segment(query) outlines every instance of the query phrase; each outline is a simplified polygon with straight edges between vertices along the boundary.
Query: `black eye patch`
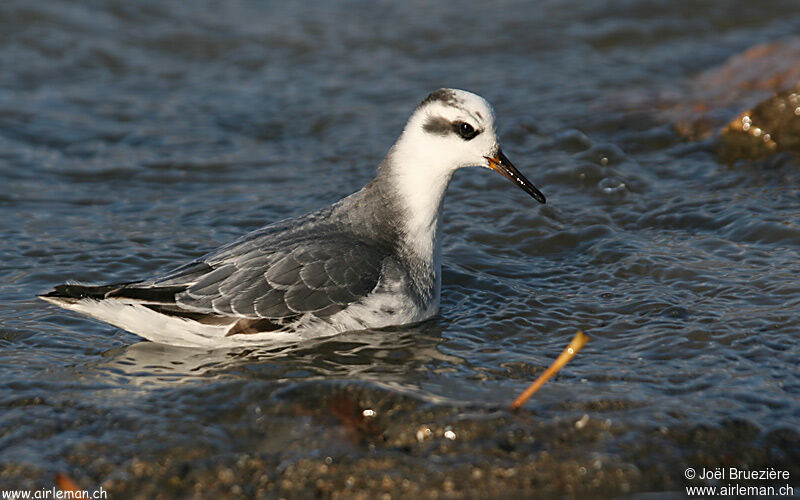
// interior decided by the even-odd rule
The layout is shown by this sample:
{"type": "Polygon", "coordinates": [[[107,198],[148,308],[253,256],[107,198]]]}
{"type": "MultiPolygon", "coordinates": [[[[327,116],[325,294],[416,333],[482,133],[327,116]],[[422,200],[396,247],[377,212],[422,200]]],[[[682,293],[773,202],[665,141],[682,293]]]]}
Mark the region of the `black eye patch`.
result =
{"type": "Polygon", "coordinates": [[[451,122],[444,118],[440,117],[432,117],[427,120],[423,126],[423,128],[426,132],[444,136],[454,132],[459,136],[466,140],[470,140],[479,134],[481,131],[476,130],[468,123],[460,121],[451,122]]]}
{"type": "Polygon", "coordinates": [[[423,129],[427,132],[439,135],[445,136],[449,134],[453,129],[453,124],[449,121],[441,117],[430,117],[423,126],[423,129]]]}

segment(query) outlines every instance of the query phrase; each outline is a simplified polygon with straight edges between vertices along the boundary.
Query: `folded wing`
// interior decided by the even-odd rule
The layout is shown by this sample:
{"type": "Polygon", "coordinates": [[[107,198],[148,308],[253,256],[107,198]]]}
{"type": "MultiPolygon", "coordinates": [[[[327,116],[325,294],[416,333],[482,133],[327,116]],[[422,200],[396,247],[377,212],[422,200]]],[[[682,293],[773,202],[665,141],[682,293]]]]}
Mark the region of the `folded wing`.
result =
{"type": "MultiPolygon", "coordinates": [[[[280,250],[253,247],[242,253],[230,253],[219,259],[211,258],[186,269],[186,277],[191,281],[184,284],[186,288],[174,295],[174,305],[187,312],[255,319],[279,320],[282,324],[310,312],[321,318],[338,312],[369,294],[378,283],[385,260],[392,257],[388,249],[353,238],[337,236],[324,240],[300,241],[280,250]],[[201,265],[205,272],[197,273],[201,265]]],[[[181,275],[172,274],[162,283],[155,283],[156,287],[180,287],[181,275]]]]}

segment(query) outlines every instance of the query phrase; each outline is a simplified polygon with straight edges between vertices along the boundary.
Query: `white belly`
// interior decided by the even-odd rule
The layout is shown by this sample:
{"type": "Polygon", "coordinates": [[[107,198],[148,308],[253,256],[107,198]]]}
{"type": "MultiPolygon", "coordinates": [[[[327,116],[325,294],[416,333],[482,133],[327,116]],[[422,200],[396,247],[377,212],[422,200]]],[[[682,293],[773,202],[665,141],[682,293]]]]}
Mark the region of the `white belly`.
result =
{"type": "Polygon", "coordinates": [[[239,334],[227,336],[227,332],[239,318],[233,318],[230,324],[208,325],[190,319],[162,314],[135,302],[122,299],[108,299],[104,300],[84,299],[68,303],[54,299],[45,299],[61,307],[87,315],[128,331],[154,342],[185,347],[217,348],[258,344],[282,344],[308,339],[334,335],[348,331],[408,324],[428,319],[435,314],[438,308],[438,299],[423,310],[410,298],[399,293],[381,292],[372,294],[331,316],[320,318],[307,314],[281,330],[252,334],[239,334]]]}

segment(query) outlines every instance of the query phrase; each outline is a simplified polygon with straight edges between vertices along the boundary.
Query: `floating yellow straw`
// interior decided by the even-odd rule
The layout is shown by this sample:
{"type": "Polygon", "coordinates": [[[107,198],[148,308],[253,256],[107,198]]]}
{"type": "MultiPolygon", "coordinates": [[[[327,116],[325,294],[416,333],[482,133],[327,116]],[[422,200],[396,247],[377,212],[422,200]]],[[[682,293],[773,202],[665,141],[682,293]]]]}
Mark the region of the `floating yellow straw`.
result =
{"type": "Polygon", "coordinates": [[[589,336],[579,330],[568,346],[548,368],[511,404],[511,409],[517,409],[521,406],[541,388],[545,383],[571,360],[589,340],[589,336]]]}

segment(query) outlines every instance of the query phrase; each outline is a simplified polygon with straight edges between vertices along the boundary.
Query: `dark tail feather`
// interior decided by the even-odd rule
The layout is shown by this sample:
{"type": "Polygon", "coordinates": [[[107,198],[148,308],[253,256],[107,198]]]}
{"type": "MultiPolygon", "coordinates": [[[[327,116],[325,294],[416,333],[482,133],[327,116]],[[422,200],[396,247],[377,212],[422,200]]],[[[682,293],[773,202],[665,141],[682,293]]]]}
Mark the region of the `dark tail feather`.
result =
{"type": "Polygon", "coordinates": [[[101,300],[105,298],[108,293],[118,289],[127,284],[118,284],[97,286],[70,284],[64,284],[55,286],[54,290],[41,296],[46,297],[72,299],[78,299],[89,298],[101,300]]]}
{"type": "Polygon", "coordinates": [[[126,298],[143,301],[167,304],[174,303],[176,294],[186,289],[185,286],[154,287],[140,288],[135,287],[135,282],[96,286],[71,284],[64,284],[55,286],[54,290],[40,297],[47,299],[63,299],[67,301],[72,301],[89,298],[99,300],[111,298],[126,298]]]}

